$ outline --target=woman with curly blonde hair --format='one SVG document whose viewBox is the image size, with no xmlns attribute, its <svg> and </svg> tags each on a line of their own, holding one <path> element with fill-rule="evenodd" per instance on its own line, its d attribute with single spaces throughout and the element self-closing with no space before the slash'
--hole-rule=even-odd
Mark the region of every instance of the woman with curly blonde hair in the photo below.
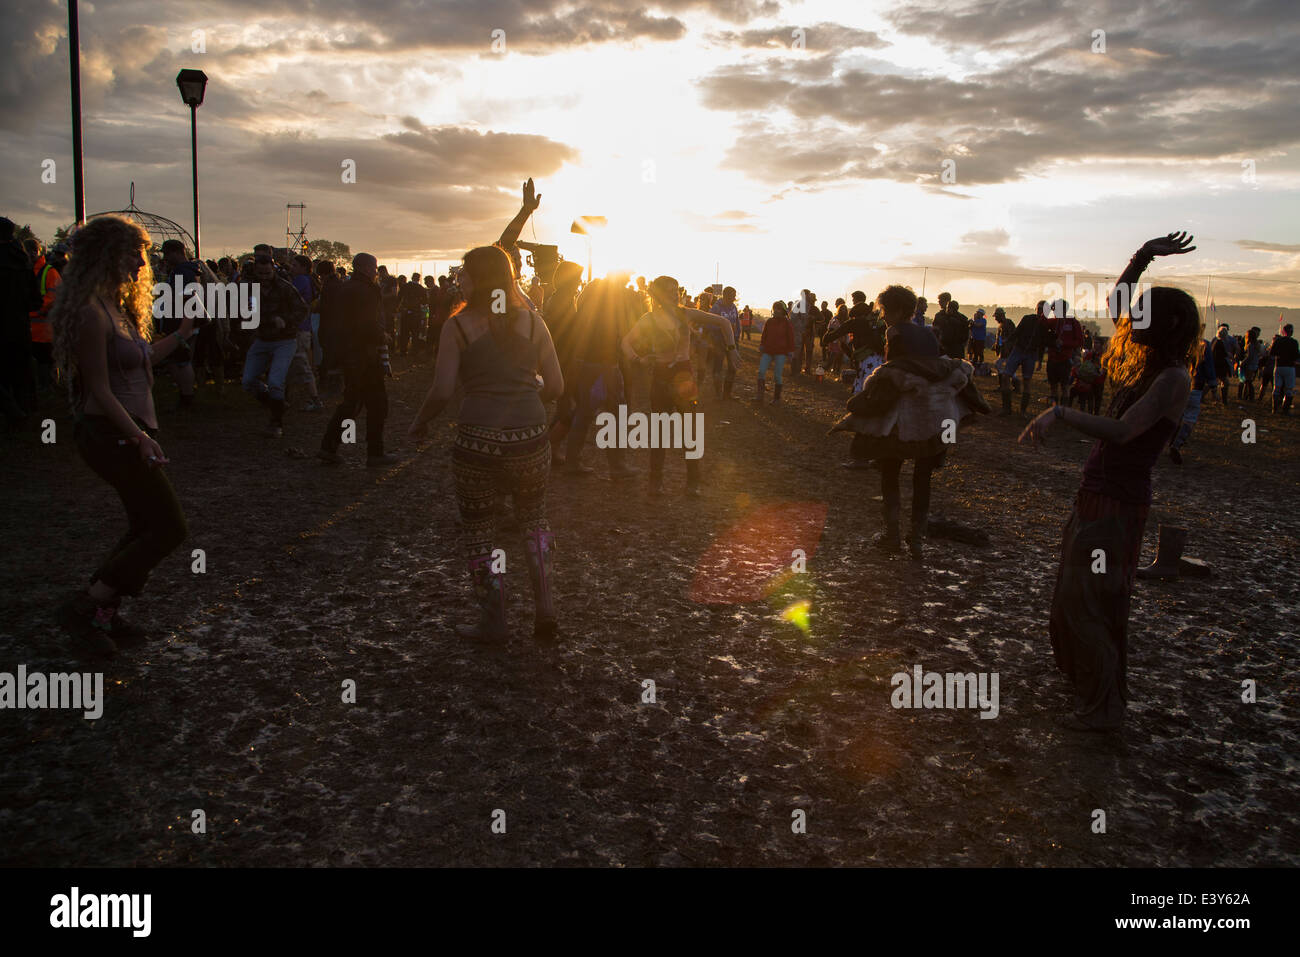
<svg viewBox="0 0 1300 957">
<path fill-rule="evenodd" d="M 93 218 L 71 236 L 72 254 L 51 313 L 56 368 L 67 385 L 74 414 L 74 441 L 82 460 L 117 492 L 128 514 L 128 530 L 93 573 L 88 590 L 70 594 L 60 606 L 59 620 L 83 649 L 109 657 L 121 646 L 138 643 L 145 635 L 117 615 L 122 595 L 139 595 L 151 570 L 187 537 L 186 520 L 175 492 L 163 468 L 168 461 L 155 438 L 158 425 L 152 394 L 152 365 L 163 360 L 192 334 L 192 319 L 186 318 L 176 332 L 152 342 L 152 278 L 145 264 L 150 235 L 136 223 L 115 215 Z"/>
<path fill-rule="evenodd" d="M 1152 468 L 1179 425 L 1192 387 L 1190 371 L 1200 340 L 1201 323 L 1196 303 L 1189 294 L 1172 287 L 1152 287 L 1137 297 L 1137 278 L 1156 257 L 1189 253 L 1196 248 L 1187 233 L 1173 233 L 1147 241 L 1135 254 L 1110 295 L 1109 308 L 1117 329 L 1101 362 L 1115 390 L 1107 417 L 1059 405 L 1039 415 L 1023 432 L 1019 441 L 1040 445 L 1057 419 L 1097 439 L 1087 460 L 1073 510 L 1064 530 L 1049 627 L 1056 664 L 1074 685 L 1074 710 L 1061 723 L 1075 731 L 1112 731 L 1121 729 L 1126 705 L 1127 625 L 1131 594 L 1152 494 Z"/>
</svg>

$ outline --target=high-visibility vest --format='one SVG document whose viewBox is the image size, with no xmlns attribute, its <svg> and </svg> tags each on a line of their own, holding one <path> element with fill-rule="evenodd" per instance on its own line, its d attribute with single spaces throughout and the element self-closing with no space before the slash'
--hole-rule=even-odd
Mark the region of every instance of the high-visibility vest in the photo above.
<svg viewBox="0 0 1300 957">
<path fill-rule="evenodd" d="M 48 314 L 53 301 L 53 293 L 47 289 L 48 274 L 54 269 L 50 264 L 43 262 L 39 269 L 38 285 L 42 301 L 40 309 L 29 314 L 31 330 L 31 340 L 35 343 L 52 343 L 52 327 Z"/>
</svg>

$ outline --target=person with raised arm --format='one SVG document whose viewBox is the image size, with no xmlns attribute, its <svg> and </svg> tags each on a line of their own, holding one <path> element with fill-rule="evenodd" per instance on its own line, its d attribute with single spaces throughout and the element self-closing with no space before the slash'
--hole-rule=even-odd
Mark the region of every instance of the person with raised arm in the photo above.
<svg viewBox="0 0 1300 957">
<path fill-rule="evenodd" d="M 1101 363 L 1115 388 L 1106 417 L 1058 404 L 1035 418 L 1019 437 L 1038 448 L 1059 421 L 1097 439 L 1085 464 L 1074 507 L 1064 529 L 1049 628 L 1056 664 L 1074 686 L 1074 711 L 1061 722 L 1074 731 L 1109 731 L 1121 728 L 1127 699 L 1127 627 L 1131 594 L 1152 494 L 1151 471 L 1162 450 L 1178 427 L 1192 386 L 1190 370 L 1202 331 L 1196 302 L 1184 290 L 1155 286 L 1136 297 L 1137 279 L 1155 257 L 1188 253 L 1196 248 L 1187 233 L 1173 233 L 1147 242 L 1135 253 L 1110 296 L 1109 307 L 1116 329 Z"/>
<path fill-rule="evenodd" d="M 651 368 L 651 412 L 694 414 L 698 406 L 698 392 L 691 361 L 692 331 L 702 335 L 717 334 L 724 346 L 731 376 L 739 369 L 740 361 L 731 326 L 727 319 L 678 304 L 680 292 L 677 281 L 669 276 L 659 276 L 650 285 L 650 294 L 655 307 L 640 318 L 622 340 L 622 349 L 627 361 Z M 649 495 L 653 497 L 661 493 L 665 452 L 664 448 L 651 448 Z M 702 495 L 699 460 L 687 457 L 686 462 L 687 476 L 686 495 Z"/>
<path fill-rule="evenodd" d="M 73 255 L 51 311 L 54 362 L 67 385 L 74 415 L 74 440 L 81 459 L 117 493 L 127 513 L 128 529 L 91 576 L 88 590 L 71 593 L 59 607 L 59 621 L 81 647 L 101 657 L 112 657 L 119 648 L 143 642 L 146 633 L 119 617 L 122 596 L 139 596 L 152 570 L 186 538 L 188 531 L 182 507 L 163 467 L 169 462 L 156 439 L 158 424 L 152 393 L 153 367 L 179 348 L 193 333 L 193 317 L 183 317 L 174 331 L 159 339 L 152 338 L 152 281 L 144 257 L 151 244 L 149 234 L 133 221 L 111 215 L 94 218 L 72 234 Z"/>
<path fill-rule="evenodd" d="M 513 495 L 514 513 L 524 530 L 525 554 L 535 601 L 535 638 L 553 639 L 558 630 L 552 583 L 554 539 L 544 512 L 551 457 L 545 403 L 561 396 L 565 387 L 555 348 L 545 322 L 535 311 L 511 304 L 508 291 L 517 279 L 506 251 L 496 245 L 475 248 L 466 253 L 457 280 L 464 300 L 443 327 L 436 360 L 434 382 L 407 434 L 416 443 L 426 438 L 428 426 L 451 400 L 459 382 L 463 389 L 452 456 L 457 501 L 462 520 L 462 539 L 479 615 L 478 623 L 456 625 L 460 637 L 497 640 L 507 635 L 505 584 L 506 555 L 494 538 L 499 494 Z"/>
</svg>

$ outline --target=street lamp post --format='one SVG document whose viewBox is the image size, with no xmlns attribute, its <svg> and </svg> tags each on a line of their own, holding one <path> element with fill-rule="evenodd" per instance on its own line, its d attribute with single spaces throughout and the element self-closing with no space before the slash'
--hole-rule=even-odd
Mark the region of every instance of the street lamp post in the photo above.
<svg viewBox="0 0 1300 957">
<path fill-rule="evenodd" d="M 195 259 L 201 258 L 199 249 L 200 239 L 199 200 L 197 161 L 196 115 L 198 106 L 202 104 L 208 77 L 202 70 L 182 69 L 175 78 L 183 100 L 190 108 L 191 116 L 192 174 L 193 190 Z"/>
<path fill-rule="evenodd" d="M 82 125 L 79 65 L 79 33 L 77 0 L 69 0 L 69 50 L 72 126 L 72 135 L 74 186 L 74 206 L 77 225 L 83 224 L 85 219 L 84 188 L 82 145 Z"/>
</svg>

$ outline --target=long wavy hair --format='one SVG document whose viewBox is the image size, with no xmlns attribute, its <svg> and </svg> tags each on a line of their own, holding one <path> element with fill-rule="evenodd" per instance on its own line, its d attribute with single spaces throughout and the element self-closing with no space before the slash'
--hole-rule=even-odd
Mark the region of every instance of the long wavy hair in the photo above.
<svg viewBox="0 0 1300 957">
<path fill-rule="evenodd" d="M 1195 299 L 1183 290 L 1171 287 L 1156 286 L 1147 289 L 1142 295 L 1140 307 L 1117 319 L 1116 329 L 1101 359 L 1101 364 L 1114 388 L 1108 414 L 1118 416 L 1143 394 L 1158 375 L 1169 368 L 1181 366 L 1193 371 L 1204 347 L 1202 339 L 1203 326 Z M 1133 311 L 1149 318 L 1146 328 L 1134 329 L 1132 317 Z"/>
<path fill-rule="evenodd" d="M 147 343 L 153 335 L 152 298 L 153 279 L 147 253 L 151 242 L 148 232 L 134 221 L 114 214 L 92 218 L 70 236 L 71 253 L 50 312 L 55 365 L 68 390 L 70 401 L 73 397 L 77 347 L 83 321 L 83 308 L 98 298 L 115 305 L 134 327 L 136 334 Z M 125 265 L 137 253 L 141 254 L 145 264 L 134 277 Z"/>
<path fill-rule="evenodd" d="M 467 310 L 474 310 L 488 317 L 490 334 L 499 342 L 508 333 L 515 318 L 515 310 L 522 307 L 515 286 L 515 271 L 510 256 L 498 245 L 474 247 L 462 257 L 463 272 L 471 278 L 473 288 L 468 298 L 457 304 L 450 314 L 452 318 Z M 506 307 L 504 311 L 494 307 L 504 301 Z"/>
</svg>

